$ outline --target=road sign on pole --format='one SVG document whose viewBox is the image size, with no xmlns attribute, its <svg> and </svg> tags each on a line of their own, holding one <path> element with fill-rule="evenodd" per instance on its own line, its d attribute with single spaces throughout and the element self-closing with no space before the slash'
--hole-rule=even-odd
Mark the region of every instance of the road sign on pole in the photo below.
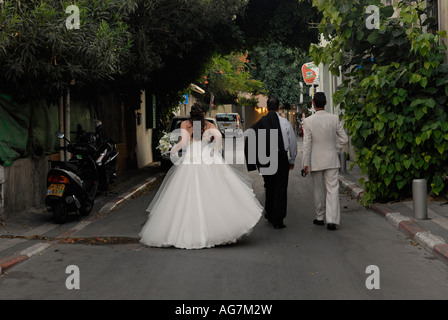
<svg viewBox="0 0 448 320">
<path fill-rule="evenodd" d="M 306 84 L 309 85 L 313 85 L 318 84 L 319 80 L 319 70 L 318 66 L 315 65 L 314 62 L 309 62 L 311 63 L 307 63 L 302 66 L 302 72 L 303 78 Z"/>
</svg>

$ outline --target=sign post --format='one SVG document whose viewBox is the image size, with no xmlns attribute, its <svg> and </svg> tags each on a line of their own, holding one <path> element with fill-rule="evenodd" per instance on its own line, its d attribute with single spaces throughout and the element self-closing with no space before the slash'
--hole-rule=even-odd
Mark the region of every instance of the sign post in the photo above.
<svg viewBox="0 0 448 320">
<path fill-rule="evenodd" d="M 302 75 L 304 80 L 306 84 L 311 86 L 310 91 L 310 95 L 313 99 L 315 91 L 315 85 L 319 85 L 319 67 L 314 64 L 316 63 L 312 62 L 311 62 L 304 64 L 302 67 Z M 313 115 L 315 111 L 313 105 L 311 108 Z"/>
<path fill-rule="evenodd" d="M 157 108 L 156 107 L 156 95 L 153 95 L 152 100 L 152 108 L 153 116 L 152 114 L 153 120 L 152 128 L 155 129 L 156 129 L 157 120 L 156 117 Z"/>
<path fill-rule="evenodd" d="M 213 110 L 215 106 L 214 103 L 214 96 L 212 92 L 211 95 L 210 100 L 209 115 L 211 118 L 212 114 L 212 108 Z"/>
<path fill-rule="evenodd" d="M 319 70 L 318 66 L 315 65 L 314 62 L 310 62 L 305 64 L 302 66 L 302 72 L 303 78 L 306 84 L 309 85 L 314 85 L 318 84 L 319 80 Z"/>
</svg>

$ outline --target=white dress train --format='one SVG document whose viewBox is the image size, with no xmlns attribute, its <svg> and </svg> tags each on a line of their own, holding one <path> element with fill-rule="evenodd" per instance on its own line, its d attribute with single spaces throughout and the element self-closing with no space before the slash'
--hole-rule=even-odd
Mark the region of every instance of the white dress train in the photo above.
<svg viewBox="0 0 448 320">
<path fill-rule="evenodd" d="M 214 148 L 208 148 L 208 135 L 204 134 L 202 141 L 194 141 L 188 144 L 185 151 L 186 154 L 181 164 L 173 166 L 168 172 L 160 188 L 148 208 L 149 216 L 147 221 L 140 233 L 141 243 L 153 247 L 168 247 L 172 246 L 184 249 L 195 249 L 208 248 L 220 245 L 234 243 L 242 237 L 249 234 L 260 219 L 263 208 L 254 194 L 249 178 L 224 162 L 216 146 L 221 144 L 221 138 L 216 139 Z"/>
</svg>

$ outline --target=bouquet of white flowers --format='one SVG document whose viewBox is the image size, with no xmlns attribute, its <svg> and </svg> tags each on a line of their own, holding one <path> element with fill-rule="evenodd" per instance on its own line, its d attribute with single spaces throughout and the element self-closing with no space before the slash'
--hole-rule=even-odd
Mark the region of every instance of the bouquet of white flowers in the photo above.
<svg viewBox="0 0 448 320">
<path fill-rule="evenodd" d="M 173 146 L 177 143 L 178 136 L 172 133 L 169 133 L 163 132 L 164 134 L 160 140 L 159 141 L 159 145 L 155 148 L 160 150 L 162 154 L 168 154 Z"/>
</svg>

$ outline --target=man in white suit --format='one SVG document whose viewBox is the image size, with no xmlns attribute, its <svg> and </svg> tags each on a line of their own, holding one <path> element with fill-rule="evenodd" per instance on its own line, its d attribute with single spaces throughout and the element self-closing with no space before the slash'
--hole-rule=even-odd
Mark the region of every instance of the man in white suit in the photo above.
<svg viewBox="0 0 448 320">
<path fill-rule="evenodd" d="M 331 114 L 325 111 L 326 99 L 324 92 L 317 92 L 314 97 L 312 102 L 316 111 L 315 114 L 304 120 L 303 166 L 307 175 L 311 171 L 314 188 L 314 203 L 316 218 L 313 223 L 319 225 L 324 225 L 324 217 L 327 223 L 327 229 L 332 230 L 336 230 L 336 225 L 340 224 L 339 180 L 338 178 L 340 163 L 338 152 L 342 151 L 342 146 L 348 143 L 348 137 L 337 115 Z"/>
</svg>

